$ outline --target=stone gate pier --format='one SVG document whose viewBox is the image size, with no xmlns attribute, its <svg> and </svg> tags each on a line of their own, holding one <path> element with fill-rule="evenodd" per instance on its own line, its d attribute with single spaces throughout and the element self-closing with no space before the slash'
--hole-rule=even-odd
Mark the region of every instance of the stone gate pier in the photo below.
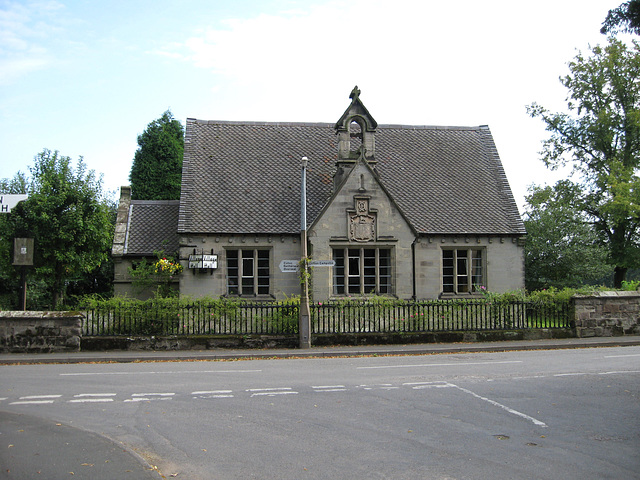
<svg viewBox="0 0 640 480">
<path fill-rule="evenodd" d="M 79 312 L 51 311 L 0 311 L 0 352 L 5 353 L 43 353 L 79 351 L 81 344 L 83 315 Z"/>
<path fill-rule="evenodd" d="M 575 329 L 577 337 L 598 337 L 607 336 L 640 335 L 640 291 L 603 291 L 588 295 L 577 295 L 573 297 L 575 309 Z"/>
</svg>

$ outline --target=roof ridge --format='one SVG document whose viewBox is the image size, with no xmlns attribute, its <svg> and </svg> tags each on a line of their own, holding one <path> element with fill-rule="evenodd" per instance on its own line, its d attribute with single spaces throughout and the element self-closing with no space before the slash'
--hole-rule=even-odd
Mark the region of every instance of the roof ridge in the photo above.
<svg viewBox="0 0 640 480">
<path fill-rule="evenodd" d="M 144 200 L 141 199 L 137 200 L 131 200 L 130 204 L 133 205 L 179 205 L 180 201 L 181 200 Z"/>
<path fill-rule="evenodd" d="M 391 128 L 398 129 L 421 130 L 451 130 L 472 131 L 476 131 L 486 129 L 486 126 L 457 126 L 435 125 L 420 125 L 398 124 L 379 124 L 377 128 Z"/>
<path fill-rule="evenodd" d="M 192 118 L 187 118 L 187 122 L 203 125 L 233 125 L 238 126 L 242 125 L 247 126 L 306 126 L 315 127 L 322 126 L 333 127 L 333 123 L 323 122 L 299 122 L 255 121 L 224 120 L 207 120 Z"/>
<path fill-rule="evenodd" d="M 336 124 L 327 122 L 289 122 L 267 121 L 253 121 L 231 120 L 208 120 L 193 118 L 187 118 L 187 122 L 203 125 L 219 125 L 242 126 L 273 126 L 277 127 L 284 126 L 304 126 L 315 127 L 322 126 L 334 128 Z M 487 125 L 470 126 L 442 125 L 423 125 L 401 124 L 379 124 L 378 128 L 410 129 L 421 130 L 431 129 L 436 130 L 452 130 L 473 131 L 489 129 Z"/>
</svg>

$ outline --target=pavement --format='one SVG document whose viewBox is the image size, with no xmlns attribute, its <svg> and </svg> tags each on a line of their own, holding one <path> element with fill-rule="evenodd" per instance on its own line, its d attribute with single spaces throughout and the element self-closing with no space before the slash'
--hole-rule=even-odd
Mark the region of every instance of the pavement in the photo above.
<svg viewBox="0 0 640 480">
<path fill-rule="evenodd" d="M 23 414 L 0 411 L 0 480 L 19 480 L 37 478 L 57 479 L 68 478 L 93 480 L 128 479 L 152 479 L 167 478 L 133 452 L 109 438 L 51 420 Z M 279 358 L 320 358 L 358 356 L 410 355 L 562 349 L 590 348 L 640 345 L 640 336 L 625 336 L 621 337 L 602 337 L 490 342 L 318 347 L 306 349 L 207 350 L 181 351 L 119 351 L 24 354 L 0 354 L 0 365 L 50 364 L 107 362 L 112 363 L 178 361 L 222 361 Z"/>
<path fill-rule="evenodd" d="M 147 480 L 165 478 L 152 466 L 146 464 L 142 458 L 109 438 L 50 420 L 30 415 L 0 411 L 0 480 L 29 480 L 39 478 L 50 480 L 67 479 L 105 480 L 124 479 Z"/>
<path fill-rule="evenodd" d="M 619 336 L 615 337 L 598 337 L 485 342 L 384 345 L 314 347 L 306 349 L 225 349 L 193 350 L 127 350 L 91 351 L 48 353 L 0 353 L 0 365 L 21 364 L 72 363 L 93 363 L 97 362 L 114 363 L 173 361 L 195 361 L 238 360 L 280 358 L 311 358 L 361 356 L 410 355 L 485 352 L 502 352 L 506 351 L 562 349 L 640 345 L 640 336 Z"/>
</svg>

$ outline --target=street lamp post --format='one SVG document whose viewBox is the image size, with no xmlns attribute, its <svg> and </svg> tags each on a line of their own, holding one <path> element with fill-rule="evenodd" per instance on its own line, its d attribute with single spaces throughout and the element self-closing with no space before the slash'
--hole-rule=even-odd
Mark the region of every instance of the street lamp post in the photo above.
<svg viewBox="0 0 640 480">
<path fill-rule="evenodd" d="M 308 157 L 302 157 L 301 202 L 301 266 L 301 293 L 299 317 L 299 348 L 303 349 L 311 347 L 310 330 L 310 318 L 309 297 L 308 284 L 307 233 L 306 210 L 306 170 L 308 162 Z"/>
</svg>

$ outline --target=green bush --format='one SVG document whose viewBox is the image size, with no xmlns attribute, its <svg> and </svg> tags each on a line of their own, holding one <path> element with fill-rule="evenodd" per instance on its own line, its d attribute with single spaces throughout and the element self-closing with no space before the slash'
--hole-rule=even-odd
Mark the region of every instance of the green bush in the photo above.
<svg viewBox="0 0 640 480">
<path fill-rule="evenodd" d="M 636 291 L 640 285 L 640 280 L 634 280 L 630 281 L 623 281 L 622 284 L 622 290 L 625 291 Z"/>
</svg>

